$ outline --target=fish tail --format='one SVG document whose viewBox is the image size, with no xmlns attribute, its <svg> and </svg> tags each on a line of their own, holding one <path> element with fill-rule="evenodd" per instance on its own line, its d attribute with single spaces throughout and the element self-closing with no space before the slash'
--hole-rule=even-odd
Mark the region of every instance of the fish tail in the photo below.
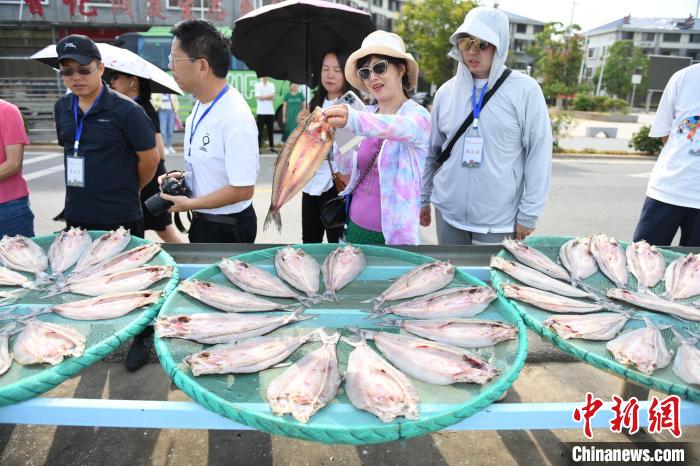
<svg viewBox="0 0 700 466">
<path fill-rule="evenodd" d="M 270 225 L 270 224 L 274 223 L 275 226 L 279 233 L 281 233 L 282 224 L 281 220 L 281 216 L 279 210 L 273 210 L 271 207 L 266 217 L 263 227 L 263 231 L 266 231 Z"/>
<path fill-rule="evenodd" d="M 377 323 L 381 326 L 388 326 L 393 327 L 400 326 L 400 320 L 398 319 L 384 318 L 384 319 Z"/>
</svg>

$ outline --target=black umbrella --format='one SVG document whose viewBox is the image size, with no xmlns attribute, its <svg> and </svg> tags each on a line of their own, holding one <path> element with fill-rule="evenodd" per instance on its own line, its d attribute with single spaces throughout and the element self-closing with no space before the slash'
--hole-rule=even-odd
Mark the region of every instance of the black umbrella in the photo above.
<svg viewBox="0 0 700 466">
<path fill-rule="evenodd" d="M 363 39 L 370 33 L 376 29 L 368 13 L 340 4 L 317 0 L 289 0 L 259 8 L 238 19 L 235 23 L 232 39 L 234 55 L 260 76 L 267 76 L 315 87 L 320 79 L 314 72 L 320 69 L 323 55 L 329 48 L 337 47 L 351 53 L 360 47 Z"/>
</svg>

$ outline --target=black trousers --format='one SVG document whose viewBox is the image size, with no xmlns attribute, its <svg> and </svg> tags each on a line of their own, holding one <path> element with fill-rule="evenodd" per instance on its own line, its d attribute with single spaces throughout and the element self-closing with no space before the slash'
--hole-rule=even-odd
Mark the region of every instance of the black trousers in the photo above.
<svg viewBox="0 0 700 466">
<path fill-rule="evenodd" d="M 191 243 L 254 243 L 257 233 L 257 216 L 252 205 L 239 213 L 226 215 L 227 218 L 236 219 L 235 225 L 210 221 L 194 213 L 188 236 Z"/>
<path fill-rule="evenodd" d="M 327 229 L 320 220 L 320 213 L 323 206 L 327 201 L 339 195 L 334 185 L 330 189 L 318 196 L 302 193 L 302 239 L 303 243 L 319 243 L 323 242 L 324 232 L 326 235 L 328 243 L 338 243 L 343 232 L 343 228 Z"/>
<path fill-rule="evenodd" d="M 125 222 L 110 224 L 95 224 L 78 222 L 70 219 L 66 219 L 66 230 L 72 227 L 76 227 L 91 230 L 102 230 L 106 231 L 115 230 L 121 226 L 129 230 L 132 236 L 143 238 L 145 232 L 143 219 L 141 219 L 129 222 Z"/>
<path fill-rule="evenodd" d="M 669 204 L 650 198 L 646 197 L 634 235 L 633 241 L 645 240 L 652 245 L 665 246 L 670 245 L 679 228 L 681 233 L 680 246 L 700 247 L 700 209 L 696 209 Z"/>
<path fill-rule="evenodd" d="M 266 126 L 267 128 L 267 133 L 269 142 L 269 146 L 272 148 L 274 144 L 273 139 L 273 135 L 274 115 L 257 115 L 258 139 L 259 145 L 262 145 L 263 133 L 263 127 Z"/>
</svg>

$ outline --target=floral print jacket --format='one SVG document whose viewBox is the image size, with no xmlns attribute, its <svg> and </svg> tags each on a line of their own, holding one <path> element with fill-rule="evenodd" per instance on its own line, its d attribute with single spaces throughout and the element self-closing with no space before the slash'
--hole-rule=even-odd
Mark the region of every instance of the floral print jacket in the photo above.
<svg viewBox="0 0 700 466">
<path fill-rule="evenodd" d="M 429 111 L 409 98 L 395 114 L 376 114 L 377 106 L 369 106 L 363 111 L 358 111 L 348 106 L 349 113 L 347 127 L 358 135 L 383 139 L 384 142 L 377 161 L 380 185 L 382 231 L 388 245 L 416 245 L 420 244 L 419 218 L 421 187 L 421 179 L 427 155 L 431 125 Z M 352 175 L 347 188 L 342 194 L 350 194 L 357 184 L 360 175 L 357 165 L 357 149 L 344 154 L 335 153 L 334 158 L 340 172 Z"/>
</svg>

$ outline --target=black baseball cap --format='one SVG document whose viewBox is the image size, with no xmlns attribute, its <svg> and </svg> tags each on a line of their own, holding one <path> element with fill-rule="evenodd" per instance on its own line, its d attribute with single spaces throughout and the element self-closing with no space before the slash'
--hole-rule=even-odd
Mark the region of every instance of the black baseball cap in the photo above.
<svg viewBox="0 0 700 466">
<path fill-rule="evenodd" d="M 72 34 L 65 37 L 56 44 L 57 58 L 59 63 L 65 59 L 71 59 L 83 65 L 87 65 L 96 59 L 101 61 L 101 55 L 94 41 L 85 35 Z"/>
</svg>

